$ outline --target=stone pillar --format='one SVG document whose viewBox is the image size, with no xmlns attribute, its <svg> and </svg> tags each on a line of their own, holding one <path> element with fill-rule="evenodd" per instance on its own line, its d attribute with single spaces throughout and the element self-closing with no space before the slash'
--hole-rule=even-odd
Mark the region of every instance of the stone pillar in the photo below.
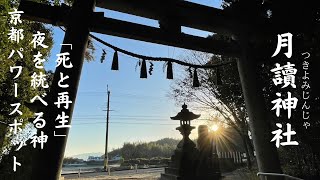
<svg viewBox="0 0 320 180">
<path fill-rule="evenodd" d="M 56 68 L 52 84 L 50 88 L 50 92 L 47 96 L 47 101 L 48 105 L 44 111 L 44 118 L 47 124 L 42 130 L 48 137 L 48 142 L 45 144 L 44 149 L 36 149 L 34 154 L 32 179 L 37 180 L 59 180 L 69 130 L 69 128 L 56 129 L 55 126 L 57 125 L 55 121 L 56 117 L 64 111 L 66 116 L 70 116 L 68 124 L 71 124 L 72 114 L 75 103 L 78 86 L 84 59 L 84 54 L 87 47 L 89 31 L 89 25 L 95 4 L 95 0 L 75 0 L 72 7 L 70 14 L 67 14 L 67 20 L 66 31 L 63 44 L 72 44 L 72 46 L 62 46 L 61 53 L 66 52 L 70 52 L 69 58 L 71 59 L 67 63 L 72 63 L 73 67 L 71 68 L 65 68 L 61 65 Z M 57 101 L 57 97 L 59 92 L 68 92 L 69 98 L 72 102 L 67 109 L 58 109 L 54 102 Z M 62 83 L 69 84 L 69 88 L 62 88 L 58 86 L 58 82 L 60 79 L 60 73 L 62 73 L 70 77 Z M 58 137 L 54 135 L 54 131 L 59 135 L 66 135 Z"/>
<path fill-rule="evenodd" d="M 250 51 L 248 45 L 247 38 L 247 36 L 240 37 L 240 47 L 242 47 L 242 55 L 241 59 L 237 61 L 238 69 L 240 77 L 243 92 L 246 106 L 249 117 L 249 123 L 257 159 L 258 167 L 260 172 L 273 173 L 282 173 L 278 156 L 277 150 L 274 143 L 270 142 L 272 138 L 269 111 L 266 107 L 265 104 L 261 88 L 259 87 L 257 67 L 256 60 L 250 56 Z M 280 179 L 278 178 L 271 178 L 274 179 Z"/>
</svg>

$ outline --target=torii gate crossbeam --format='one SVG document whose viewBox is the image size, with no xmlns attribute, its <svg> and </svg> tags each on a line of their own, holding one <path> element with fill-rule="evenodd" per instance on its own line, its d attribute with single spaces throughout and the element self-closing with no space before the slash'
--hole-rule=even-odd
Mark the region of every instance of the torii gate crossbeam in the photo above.
<svg viewBox="0 0 320 180">
<path fill-rule="evenodd" d="M 91 15 L 89 25 L 90 31 L 110 35 L 143 41 L 184 48 L 193 50 L 230 56 L 240 56 L 241 53 L 237 44 L 209 38 L 204 38 L 181 33 L 171 34 L 162 30 L 159 28 L 152 27 L 110 18 L 103 17 L 103 13 L 93 13 Z M 68 15 L 70 14 L 71 8 L 65 6 L 61 7 L 50 6 L 48 5 L 36 3 L 29 1 L 22 1 L 19 8 L 24 11 L 23 17 L 24 19 L 57 25 L 65 26 L 68 22 Z M 37 11 L 33 10 L 37 8 Z"/>
</svg>

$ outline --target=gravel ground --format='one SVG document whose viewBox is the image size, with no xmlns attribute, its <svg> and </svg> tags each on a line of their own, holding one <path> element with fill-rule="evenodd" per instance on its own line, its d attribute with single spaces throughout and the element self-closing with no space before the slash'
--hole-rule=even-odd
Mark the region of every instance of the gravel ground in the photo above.
<svg viewBox="0 0 320 180">
<path fill-rule="evenodd" d="M 105 173 L 107 172 L 95 173 L 91 173 L 81 174 L 81 175 L 80 179 L 77 175 L 71 175 L 65 176 L 65 178 L 60 180 L 159 180 L 161 175 L 164 171 L 164 168 L 154 168 L 150 169 L 139 169 L 137 172 L 134 170 L 118 171 L 112 172 L 110 176 Z M 255 172 L 251 172 L 245 169 L 239 169 L 232 172 L 222 174 L 222 180 L 259 180 Z"/>
<path fill-rule="evenodd" d="M 68 175 L 61 178 L 61 180 L 123 180 L 130 180 L 139 179 L 152 180 L 156 180 L 160 178 L 160 174 L 164 172 L 164 168 L 153 168 L 151 169 L 139 169 L 137 172 L 134 170 L 119 171 L 111 172 L 110 176 L 105 173 L 107 172 L 95 173 L 91 173 L 81 174 L 79 179 L 78 175 Z"/>
<path fill-rule="evenodd" d="M 128 176 L 107 176 L 95 177 L 85 178 L 81 178 L 69 179 L 72 180 L 136 180 L 140 179 L 149 180 L 156 180 L 160 179 L 160 175 L 130 175 Z"/>
</svg>

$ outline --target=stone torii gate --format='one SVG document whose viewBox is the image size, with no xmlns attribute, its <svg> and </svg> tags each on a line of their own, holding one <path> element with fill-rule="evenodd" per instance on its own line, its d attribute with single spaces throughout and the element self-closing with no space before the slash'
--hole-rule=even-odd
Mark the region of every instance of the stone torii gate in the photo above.
<svg viewBox="0 0 320 180">
<path fill-rule="evenodd" d="M 250 120 L 250 124 L 259 170 L 261 172 L 265 172 L 282 173 L 275 144 L 270 143 L 271 137 L 271 131 L 269 113 L 265 106 L 261 91 L 258 86 L 256 73 L 256 62 L 251 51 L 248 48 L 248 33 L 254 29 L 257 33 L 264 33 L 267 26 L 262 23 L 259 27 L 244 23 L 239 22 L 225 15 L 223 11 L 218 9 L 180 0 L 161 0 L 156 1 L 144 0 L 96 0 L 74 0 L 72 8 L 65 6 L 53 6 L 22 0 L 18 9 L 24 12 L 22 18 L 29 20 L 42 22 L 66 27 L 66 31 L 63 44 L 72 44 L 72 48 L 63 46 L 60 53 L 69 51 L 71 61 L 73 65 L 73 69 L 66 69 L 61 66 L 57 67 L 54 77 L 50 92 L 47 97 L 48 105 L 44 111 L 44 117 L 47 121 L 44 131 L 49 137 L 44 149 L 35 151 L 33 162 L 32 180 L 59 180 L 68 134 L 68 129 L 55 129 L 55 119 L 60 111 L 53 104 L 58 93 L 65 91 L 69 92 L 70 99 L 73 103 L 65 113 L 70 117 L 70 125 L 80 76 L 84 58 L 84 53 L 87 46 L 89 31 L 132 39 L 178 47 L 222 55 L 239 57 L 237 63 L 241 81 L 244 97 Z M 124 21 L 103 17 L 103 13 L 94 12 L 96 2 L 98 7 L 104 8 L 147 18 L 159 20 L 160 28 L 156 28 Z M 235 44 L 219 40 L 198 37 L 181 33 L 181 26 L 185 26 L 197 29 L 219 33 L 220 32 L 236 35 L 239 40 L 240 44 Z M 70 77 L 68 80 L 69 88 L 65 89 L 58 88 L 58 84 L 60 72 Z M 59 130 L 58 134 L 66 134 L 66 137 L 54 137 L 53 130 Z"/>
</svg>

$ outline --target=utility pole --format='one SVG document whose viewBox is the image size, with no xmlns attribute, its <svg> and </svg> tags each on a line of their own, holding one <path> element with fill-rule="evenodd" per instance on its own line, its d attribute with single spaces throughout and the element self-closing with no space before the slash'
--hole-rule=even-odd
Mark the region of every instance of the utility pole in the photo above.
<svg viewBox="0 0 320 180">
<path fill-rule="evenodd" d="M 105 151 L 104 167 L 105 172 L 106 171 L 108 170 L 109 175 L 110 174 L 108 166 L 108 140 L 109 124 L 109 120 L 110 104 L 110 91 L 108 89 L 108 85 L 107 88 L 107 113 L 106 122 L 107 120 L 106 125 L 106 136 Z"/>
</svg>

